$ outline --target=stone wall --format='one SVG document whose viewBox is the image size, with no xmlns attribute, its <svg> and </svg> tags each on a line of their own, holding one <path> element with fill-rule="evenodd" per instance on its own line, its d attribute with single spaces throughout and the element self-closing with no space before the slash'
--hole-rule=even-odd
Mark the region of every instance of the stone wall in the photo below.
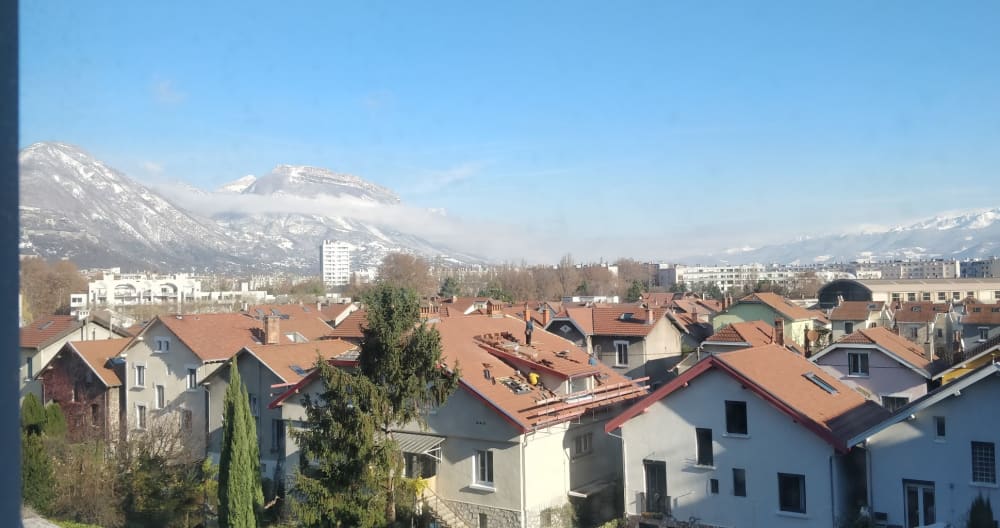
<svg viewBox="0 0 1000 528">
<path fill-rule="evenodd" d="M 446 500 L 449 507 L 467 524 L 472 527 L 480 527 L 480 514 L 486 514 L 486 526 L 489 528 L 520 528 L 520 515 L 518 511 L 495 508 L 456 501 Z"/>
</svg>

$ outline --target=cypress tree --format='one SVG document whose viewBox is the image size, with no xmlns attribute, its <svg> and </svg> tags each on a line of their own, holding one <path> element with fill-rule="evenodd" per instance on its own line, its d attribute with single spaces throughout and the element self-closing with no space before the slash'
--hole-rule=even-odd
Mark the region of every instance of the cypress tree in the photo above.
<svg viewBox="0 0 1000 528">
<path fill-rule="evenodd" d="M 46 422 L 46 411 L 34 394 L 29 393 L 22 402 L 21 411 L 21 425 L 22 429 L 21 448 L 22 497 L 25 502 L 41 512 L 46 512 L 54 496 L 55 482 L 51 458 L 46 449 L 42 437 L 44 433 Z"/>
<path fill-rule="evenodd" d="M 235 358 L 230 363 L 230 382 L 225 393 L 224 408 L 223 438 L 219 469 L 219 524 L 221 528 L 245 528 L 257 526 L 257 515 L 263 503 L 259 464 L 259 449 L 255 423 L 251 414 L 247 391 L 240 378 Z"/>
</svg>

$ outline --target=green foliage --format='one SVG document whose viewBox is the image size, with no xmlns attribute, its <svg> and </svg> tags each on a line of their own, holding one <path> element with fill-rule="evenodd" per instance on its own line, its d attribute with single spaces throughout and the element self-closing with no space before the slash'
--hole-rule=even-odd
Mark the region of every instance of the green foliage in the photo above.
<svg viewBox="0 0 1000 528">
<path fill-rule="evenodd" d="M 259 452 L 255 422 L 251 413 L 247 391 L 241 380 L 235 358 L 230 363 L 230 378 L 224 398 L 223 427 L 223 438 L 220 460 L 218 486 L 219 506 L 219 524 L 221 528 L 244 528 L 258 526 L 257 514 L 264 503 L 260 479 Z"/>
<path fill-rule="evenodd" d="M 54 497 L 55 484 L 51 458 L 46 449 L 41 435 L 22 431 L 21 440 L 21 495 L 24 502 L 42 513 L 47 513 Z"/>
<path fill-rule="evenodd" d="M 639 301 L 643 293 L 644 288 L 642 283 L 638 281 L 632 281 L 627 292 L 626 297 L 626 302 L 635 302 Z"/>
<path fill-rule="evenodd" d="M 505 290 L 501 284 L 498 281 L 494 280 L 489 282 L 486 287 L 481 289 L 477 293 L 477 297 L 485 297 L 509 303 L 513 301 L 513 296 L 509 291 Z"/>
<path fill-rule="evenodd" d="M 439 295 L 442 297 L 451 297 L 460 295 L 460 286 L 458 282 L 454 277 L 449 276 L 444 278 L 440 286 Z"/>
<path fill-rule="evenodd" d="M 62 528 L 106 528 L 99 525 L 82 523 L 73 521 L 55 520 L 53 523 Z"/>
<path fill-rule="evenodd" d="M 307 394 L 304 398 L 308 427 L 293 432 L 305 459 L 311 461 L 303 466 L 296 478 L 292 508 L 301 525 L 307 527 L 375 527 L 384 524 L 388 497 L 383 485 L 392 469 L 392 454 L 395 448 L 380 431 L 388 409 L 388 401 L 384 389 L 363 376 L 346 373 L 323 362 L 318 362 L 319 375 L 323 382 L 323 393 L 314 399 Z"/>
<path fill-rule="evenodd" d="M 51 403 L 45 406 L 45 418 L 44 431 L 47 436 L 57 438 L 64 438 L 67 432 L 67 424 L 63 413 L 60 406 L 55 403 Z"/>
<path fill-rule="evenodd" d="M 442 402 L 457 386 L 458 376 L 445 371 L 441 361 L 440 337 L 437 330 L 420 322 L 418 299 L 412 290 L 381 283 L 365 295 L 368 323 L 365 329 L 359 360 L 360 372 L 384 390 L 390 410 L 384 414 L 384 424 L 403 423 L 420 418 L 422 409 L 429 405 Z"/>
<path fill-rule="evenodd" d="M 28 393 L 22 402 L 20 415 L 22 432 L 38 435 L 42 434 L 47 418 L 46 410 L 36 396 L 32 393 Z"/>
<path fill-rule="evenodd" d="M 991 503 L 989 498 L 979 494 L 973 501 L 969 511 L 967 528 L 991 528 L 995 527 Z"/>
<path fill-rule="evenodd" d="M 54 468 L 56 491 L 49 513 L 52 517 L 106 527 L 114 527 L 121 526 L 124 520 L 121 508 L 121 497 L 117 484 L 119 475 L 105 445 L 97 440 L 75 444 L 61 443 L 47 443 L 51 453 L 55 447 Z"/>
<path fill-rule="evenodd" d="M 124 492 L 123 508 L 126 528 L 151 526 L 178 527 L 190 526 L 203 519 L 206 489 L 205 485 L 206 479 L 201 461 L 179 460 L 141 448 L 125 465 L 120 484 Z"/>
</svg>

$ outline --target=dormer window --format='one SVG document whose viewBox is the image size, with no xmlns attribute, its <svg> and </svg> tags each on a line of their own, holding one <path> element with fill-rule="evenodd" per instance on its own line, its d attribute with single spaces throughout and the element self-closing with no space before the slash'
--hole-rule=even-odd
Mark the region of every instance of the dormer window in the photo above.
<svg viewBox="0 0 1000 528">
<path fill-rule="evenodd" d="M 633 320 L 634 316 L 634 313 L 622 313 L 619 318 L 622 321 L 628 321 Z"/>
<path fill-rule="evenodd" d="M 921 311 L 921 307 L 919 306 L 913 306 L 911 309 L 912 312 L 919 312 Z"/>
</svg>

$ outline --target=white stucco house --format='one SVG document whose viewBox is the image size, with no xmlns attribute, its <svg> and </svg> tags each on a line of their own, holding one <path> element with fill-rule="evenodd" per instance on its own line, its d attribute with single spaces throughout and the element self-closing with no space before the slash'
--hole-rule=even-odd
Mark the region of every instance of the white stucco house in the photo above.
<svg viewBox="0 0 1000 528">
<path fill-rule="evenodd" d="M 885 526 L 964 526 L 973 499 L 980 495 L 990 499 L 996 518 L 1000 499 L 997 476 L 996 449 L 1000 439 L 996 402 L 1000 400 L 1000 364 L 989 363 L 931 392 L 900 409 L 889 418 L 857 434 L 851 441 L 864 446 L 867 453 L 869 502 L 873 517 Z"/>
<path fill-rule="evenodd" d="M 669 517 L 686 520 L 694 516 L 707 526 L 805 527 L 834 526 L 837 520 L 856 511 L 865 494 L 857 485 L 863 482 L 863 460 L 847 439 L 885 418 L 889 414 L 801 356 L 776 343 L 710 355 L 609 422 L 604 430 L 619 442 L 624 456 L 624 513 L 650 526 L 667 526 Z"/>
</svg>

